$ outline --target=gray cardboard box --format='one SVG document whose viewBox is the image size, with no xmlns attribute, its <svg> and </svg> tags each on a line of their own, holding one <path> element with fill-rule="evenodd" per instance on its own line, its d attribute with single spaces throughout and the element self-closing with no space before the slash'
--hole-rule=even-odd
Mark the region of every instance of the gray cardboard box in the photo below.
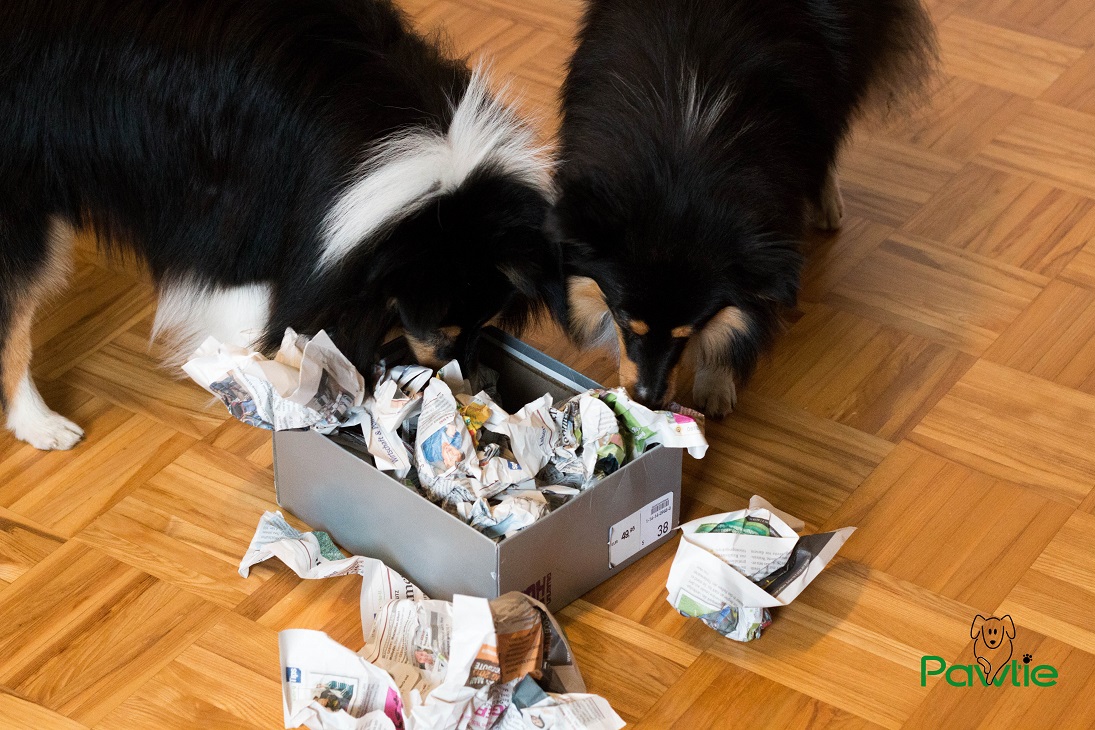
<svg viewBox="0 0 1095 730">
<path fill-rule="evenodd" d="M 679 523 L 682 451 L 678 449 L 654 448 L 524 530 L 497 543 L 376 468 L 351 449 L 313 431 L 283 431 L 274 433 L 275 479 L 278 504 L 314 528 L 327 531 L 345 551 L 380 559 L 415 583 L 433 598 L 449 599 L 456 593 L 492 598 L 513 590 L 526 592 L 558 610 L 667 541 Z M 560 401 L 597 385 L 593 381 L 498 330 L 485 333 L 480 359 L 499 373 L 500 405 L 512 411 L 547 392 Z"/>
</svg>

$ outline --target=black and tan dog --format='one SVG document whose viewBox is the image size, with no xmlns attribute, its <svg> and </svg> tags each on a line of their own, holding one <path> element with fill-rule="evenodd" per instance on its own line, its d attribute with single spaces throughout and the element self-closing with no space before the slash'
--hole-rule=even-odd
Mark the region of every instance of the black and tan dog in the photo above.
<svg viewBox="0 0 1095 730">
<path fill-rule="evenodd" d="M 795 304 L 802 258 L 798 244 L 808 224 L 833 229 L 841 224 L 842 206 L 834 165 L 852 119 L 876 98 L 887 103 L 925 78 L 934 54 L 933 29 L 916 0 L 590 0 L 564 87 L 559 200 L 548 227 L 564 244 L 570 275 L 571 332 L 582 343 L 603 339 L 619 348 L 622 380 L 642 402 L 660 407 L 672 396 L 677 370 L 687 349 L 696 360 L 695 398 L 698 406 L 714 417 L 729 412 L 736 400 L 735 379 L 745 380 L 779 328 L 781 307 Z"/>
</svg>

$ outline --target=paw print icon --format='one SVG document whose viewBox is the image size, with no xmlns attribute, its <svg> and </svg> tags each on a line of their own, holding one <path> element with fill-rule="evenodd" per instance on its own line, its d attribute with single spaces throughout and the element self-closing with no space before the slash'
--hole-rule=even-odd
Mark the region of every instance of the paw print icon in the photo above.
<svg viewBox="0 0 1095 730">
<path fill-rule="evenodd" d="M 1032 655 L 1028 653 L 1024 653 L 1023 656 L 1023 662 L 1024 664 L 1028 664 L 1030 663 L 1032 659 Z"/>
</svg>

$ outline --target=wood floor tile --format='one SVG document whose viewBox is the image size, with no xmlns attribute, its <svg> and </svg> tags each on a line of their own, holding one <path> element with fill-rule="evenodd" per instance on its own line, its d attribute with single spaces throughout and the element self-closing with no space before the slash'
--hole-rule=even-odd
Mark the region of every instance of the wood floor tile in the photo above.
<svg viewBox="0 0 1095 730">
<path fill-rule="evenodd" d="M 1095 289 L 1095 237 L 1093 237 L 1069 262 L 1059 275 L 1060 279 L 1091 289 Z"/>
<path fill-rule="evenodd" d="M 151 506 L 137 495 L 128 497 L 77 535 L 76 539 L 160 579 L 197 595 L 208 601 L 227 608 L 233 608 L 260 585 L 263 572 L 258 571 L 254 580 L 244 579 L 238 575 L 238 557 L 229 556 L 227 548 L 217 550 L 219 544 L 226 542 L 220 534 L 189 524 L 172 513 Z M 227 543 L 238 548 L 239 541 Z"/>
<path fill-rule="evenodd" d="M 194 438 L 203 438 L 229 417 L 222 405 L 188 379 L 181 371 L 167 369 L 150 349 L 149 340 L 151 320 L 145 319 L 84 360 L 67 375 L 70 382 L 77 387 Z"/>
<path fill-rule="evenodd" d="M 856 524 L 857 531 L 842 550 L 841 555 L 980 610 L 987 615 L 995 610 L 1069 517 L 1073 509 L 1024 488 L 977 472 L 906 444 L 900 444 L 829 520 L 827 529 Z"/>
<path fill-rule="evenodd" d="M 1090 132 L 1095 126 L 1095 116 L 1041 102 L 1035 102 L 1011 124 L 1002 131 L 975 159 L 981 163 L 1002 170 L 1030 175 L 1049 184 L 1089 197 L 1095 197 L 1095 139 Z"/>
<path fill-rule="evenodd" d="M 1083 55 L 1082 48 L 995 26 L 956 13 L 949 16 L 939 24 L 938 31 L 944 66 L 948 73 L 1010 92 L 1030 97 L 1037 97 L 1044 91 L 1073 63 Z"/>
<path fill-rule="evenodd" d="M 842 560 L 820 576 L 794 603 L 775 612 L 773 624 L 759 640 L 743 644 L 726 640 L 715 644 L 709 652 L 739 667 L 883 727 L 899 728 L 915 711 L 933 685 L 919 686 L 920 657 L 930 653 L 953 658 L 969 640 L 970 608 L 920 588 Z"/>
<path fill-rule="evenodd" d="M 1046 183 L 972 164 L 967 166 L 946 185 L 904 226 L 903 230 L 1011 265 L 1049 276 L 1059 274 L 1086 244 L 1095 238 L 1095 200 L 1055 188 Z"/>
<path fill-rule="evenodd" d="M 695 661 L 666 693 L 656 707 L 635 726 L 635 730 L 714 728 L 732 725 L 745 727 L 816 728 L 872 728 L 878 726 L 772 681 L 748 672 L 706 652 Z"/>
<path fill-rule="evenodd" d="M 1034 33 L 1043 37 L 1081 46 L 1095 42 L 1095 10 L 1087 0 L 1051 0 L 1034 3 L 1024 0 L 963 0 L 962 10 L 988 22 L 1027 33 Z"/>
<path fill-rule="evenodd" d="M 276 678 L 280 676 L 281 670 L 277 632 L 243 617 L 236 613 L 231 613 L 226 615 L 196 641 L 194 645 L 202 648 L 236 664 L 258 675 Z"/>
<path fill-rule="evenodd" d="M 31 701 L 7 693 L 4 688 L 0 688 L 0 717 L 3 717 L 4 726 L 9 730 L 41 730 L 46 727 L 55 730 L 87 730 L 85 726 L 66 717 Z"/>
<path fill-rule="evenodd" d="M 1045 102 L 1095 115 L 1095 47 L 1087 51 L 1076 63 L 1072 64 L 1040 98 Z"/>
<path fill-rule="evenodd" d="M 85 428 L 86 439 L 69 454 L 35 452 L 32 447 L 23 446 L 34 454 L 27 460 L 5 460 L 0 463 L 0 502 L 14 512 L 27 517 L 66 537 L 74 534 L 170 462 L 192 443 L 192 439 L 162 427 L 162 425 L 93 397 L 68 415 Z"/>
<path fill-rule="evenodd" d="M 885 225 L 899 226 L 920 209 L 961 167 L 961 163 L 944 156 L 874 136 L 864 134 L 855 138 L 842 156 L 838 167 L 846 213 Z"/>
<path fill-rule="evenodd" d="M 273 470 L 273 452 L 272 439 L 269 432 L 249 426 L 233 418 L 226 420 L 205 438 L 204 442 L 216 450 L 223 451 L 245 459 L 266 470 Z"/>
<path fill-rule="evenodd" d="M 890 124 L 885 133 L 915 146 L 959 160 L 968 160 L 986 145 L 1029 104 L 1028 99 L 969 79 L 941 74 L 924 103 L 905 113 L 900 120 L 887 120 Z"/>
<path fill-rule="evenodd" d="M 129 277 L 91 264 L 78 266 L 71 279 L 65 297 L 51 306 L 47 306 L 36 319 L 33 331 L 34 350 L 33 370 L 36 375 L 49 379 L 56 379 L 141 319 L 150 315 L 154 309 L 153 298 L 149 286 L 132 281 Z"/>
<path fill-rule="evenodd" d="M 46 557 L 64 543 L 64 537 L 56 534 L 22 516 L 0 507 L 0 580 L 4 585 L 9 584 Z"/>
<path fill-rule="evenodd" d="M 119 707 L 100 724 L 102 728 L 123 727 L 191 728 L 199 726 L 221 728 L 278 728 L 283 726 L 281 673 L 279 664 L 267 675 L 257 674 L 210 651 L 195 645 L 190 647 L 159 672 L 148 684 L 153 695 L 171 701 L 150 703 L 144 695 L 144 688 Z M 226 697 L 219 689 L 226 684 L 235 688 L 232 697 Z"/>
<path fill-rule="evenodd" d="M 777 344 L 770 363 L 760 366 L 751 386 L 764 395 L 804 408 L 822 418 L 830 419 L 894 442 L 901 440 L 952 386 L 974 362 L 974 358 L 955 350 L 824 305 L 815 305 Z"/>
<path fill-rule="evenodd" d="M 807 242 L 806 253 L 807 258 L 798 299 L 802 302 L 816 302 L 821 300 L 825 294 L 864 258 L 881 244 L 893 232 L 893 228 L 861 218 L 846 216 L 839 232 L 829 234 L 815 233 L 812 239 Z"/>
<path fill-rule="evenodd" d="M 1095 396 L 1095 291 L 1055 280 L 1048 287 L 985 354 L 986 359 Z"/>
<path fill-rule="evenodd" d="M 973 254 L 954 252 L 929 241 L 895 233 L 871 253 L 824 298 L 825 303 L 975 356 L 980 355 L 1030 303 L 1048 282 L 1044 277 Z"/>
<path fill-rule="evenodd" d="M 68 542 L 0 594 L 0 624 L 8 628 L 0 640 L 0 684 L 13 688 L 25 697 L 91 727 L 128 698 L 142 684 L 216 622 L 220 609 L 84 546 Z"/>
<path fill-rule="evenodd" d="M 1016 621 L 1031 629 L 1053 637 L 1091 654 L 1095 654 L 1095 613 L 1082 607 L 1090 607 L 1095 599 L 1095 562 L 1090 558 L 1095 552 L 1095 515 L 1077 511 L 1065 524 L 1000 606 L 999 611 L 1012 613 Z"/>
<path fill-rule="evenodd" d="M 1095 447 L 1095 398 L 981 359 L 977 362 L 911 433 L 910 440 L 927 449 L 979 471 L 1032 488 L 1053 499 L 1072 506 L 1079 504 L 1095 486 L 1095 464 L 1090 457 Z"/>
<path fill-rule="evenodd" d="M 885 457 L 894 446 L 890 442 L 793 407 L 750 390 L 745 390 L 733 414 L 720 422 L 709 422 L 708 433 L 714 458 L 685 461 L 685 492 L 719 511 L 742 510 L 755 493 L 813 526 L 823 524 Z"/>
<path fill-rule="evenodd" d="M 621 667 L 627 667 L 628 683 L 611 683 L 611 690 L 605 697 L 625 720 L 642 717 L 663 693 L 677 680 L 700 653 L 691 647 L 662 638 L 655 632 L 583 602 L 577 602 L 562 610 L 558 616 L 569 637 L 586 682 L 597 682 L 615 675 Z"/>
<path fill-rule="evenodd" d="M 235 715 L 216 706 L 204 698 L 199 698 L 155 678 L 141 686 L 140 692 L 103 719 L 93 730 L 114 730 L 119 727 L 128 730 L 190 730 L 194 728 L 215 728 L 219 730 L 266 730 L 271 727 L 280 728 L 283 723 L 274 726 L 254 724 L 240 719 Z"/>
<path fill-rule="evenodd" d="M 701 652 L 723 639 L 700 622 L 683 618 L 667 601 L 666 582 L 679 540 L 673 539 L 638 561 L 633 570 L 623 571 L 586 594 L 582 600 L 673 640 Z M 693 514 L 687 516 L 682 513 L 682 520 L 696 518 Z M 703 514 L 714 514 L 715 508 L 708 508 Z"/>
<path fill-rule="evenodd" d="M 325 632 L 333 639 L 356 651 L 364 645 L 360 610 L 361 578 L 356 574 L 321 580 L 304 580 L 294 577 L 295 587 L 263 614 L 257 621 L 262 626 L 277 631 L 293 628 L 311 629 Z M 269 568 L 278 572 L 291 572 L 277 560 L 278 564 Z"/>
</svg>

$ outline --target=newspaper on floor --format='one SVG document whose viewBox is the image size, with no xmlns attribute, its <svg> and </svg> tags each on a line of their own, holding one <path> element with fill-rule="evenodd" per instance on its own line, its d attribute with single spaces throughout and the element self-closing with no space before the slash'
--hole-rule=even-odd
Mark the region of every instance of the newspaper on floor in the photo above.
<svg viewBox="0 0 1095 730">
<path fill-rule="evenodd" d="M 184 371 L 201 386 L 223 401 L 232 415 L 246 424 L 272 430 L 307 428 L 329 431 L 351 419 L 366 393 L 364 379 L 322 330 L 311 339 L 287 329 L 281 346 L 273 361 L 258 353 L 208 338 L 183 367 Z"/>
<path fill-rule="evenodd" d="M 681 526 L 682 537 L 667 580 L 668 600 L 684 616 L 696 617 L 726 637 L 740 641 L 756 640 L 771 622 L 770 608 L 790 604 L 822 570 L 856 528 L 846 527 L 829 533 L 801 536 L 796 532 L 805 526 L 800 520 L 778 510 L 759 496 L 753 496 L 747 509 L 698 519 Z"/>
<path fill-rule="evenodd" d="M 306 726 L 315 730 L 468 730 L 552 728 L 559 730 L 617 730 L 625 725 L 602 697 L 587 694 L 564 631 L 543 604 L 521 593 L 509 593 L 492 601 L 457 595 L 453 602 L 430 600 L 408 581 L 378 561 L 361 557 L 345 558 L 324 533 L 302 533 L 289 526 L 279 513 L 265 512 L 239 568 L 244 577 L 252 565 L 276 556 L 303 578 L 320 578 L 359 573 L 363 577 L 362 604 L 364 647 L 355 653 L 317 630 L 283 630 L 279 635 L 283 688 L 283 712 L 286 727 Z"/>
<path fill-rule="evenodd" d="M 288 524 L 280 512 L 264 512 L 248 549 L 239 566 L 239 574 L 246 579 L 252 566 L 276 556 L 301 578 L 316 579 L 355 574 L 363 578 L 360 602 L 363 634 L 368 640 L 376 616 L 383 606 L 394 600 L 409 599 L 420 601 L 428 598 L 419 588 L 379 560 L 360 556 L 346 558 L 326 533 L 317 531 L 302 533 Z"/>
</svg>

